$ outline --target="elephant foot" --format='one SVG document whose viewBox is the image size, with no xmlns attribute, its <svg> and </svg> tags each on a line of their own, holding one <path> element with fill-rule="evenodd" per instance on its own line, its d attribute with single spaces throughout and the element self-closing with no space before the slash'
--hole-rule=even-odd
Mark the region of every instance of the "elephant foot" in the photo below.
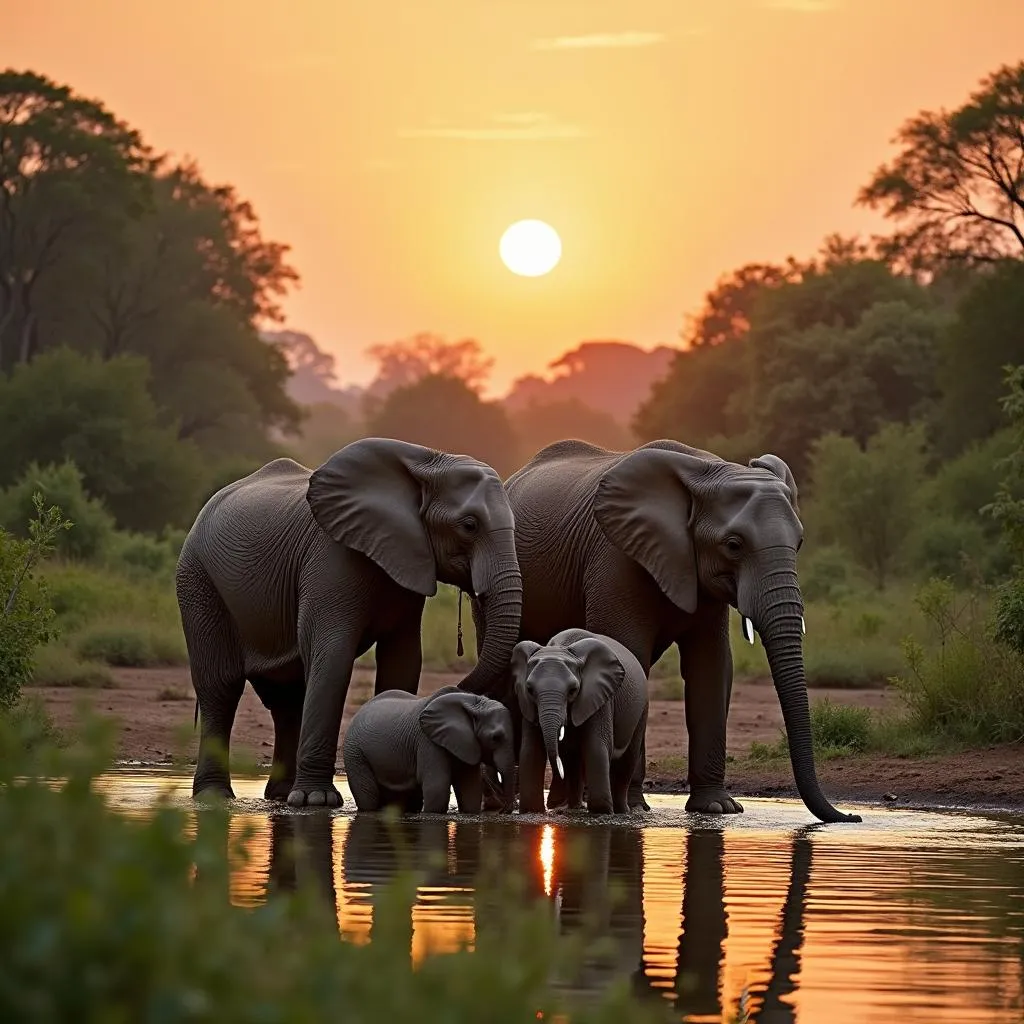
<svg viewBox="0 0 1024 1024">
<path fill-rule="evenodd" d="M 264 798 L 269 801 L 286 802 L 294 787 L 294 779 L 279 779 L 269 778 L 265 788 Z"/>
<path fill-rule="evenodd" d="M 743 806 L 727 793 L 724 788 L 712 786 L 698 786 L 692 788 L 691 794 L 685 806 L 686 812 L 694 812 L 716 814 L 728 814 L 743 813 Z"/>
<path fill-rule="evenodd" d="M 325 787 L 321 784 L 298 784 L 293 786 L 287 797 L 287 804 L 292 807 L 308 806 L 313 807 L 339 807 L 343 805 L 342 795 L 332 783 Z"/>
<path fill-rule="evenodd" d="M 210 782 L 193 787 L 193 799 L 202 803 L 217 803 L 235 799 L 235 795 L 230 784 L 221 782 Z"/>
</svg>

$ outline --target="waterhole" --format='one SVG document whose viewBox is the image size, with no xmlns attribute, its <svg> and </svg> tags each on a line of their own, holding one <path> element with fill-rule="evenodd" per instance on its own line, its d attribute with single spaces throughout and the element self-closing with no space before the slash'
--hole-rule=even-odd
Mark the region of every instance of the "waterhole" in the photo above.
<svg viewBox="0 0 1024 1024">
<path fill-rule="evenodd" d="M 731 1021 L 740 1009 L 754 1022 L 1018 1022 L 1024 1019 L 1024 819 L 1011 816 L 862 808 L 863 823 L 817 826 L 801 803 L 778 800 L 745 800 L 745 814 L 723 818 L 684 814 L 685 797 L 650 795 L 652 810 L 638 821 L 566 816 L 409 816 L 392 826 L 379 815 L 358 815 L 343 784 L 344 809 L 291 812 L 260 799 L 265 779 L 237 779 L 229 831 L 240 837 L 248 828 L 247 859 L 232 866 L 229 897 L 236 905 L 257 906 L 274 890 L 312 889 L 335 908 L 340 936 L 355 942 L 372 941 L 375 894 L 401 867 L 400 848 L 427 874 L 409 911 L 410 954 L 414 960 L 469 945 L 488 927 L 487 907 L 477 904 L 476 873 L 489 857 L 523 869 L 532 898 L 543 901 L 557 934 L 568 935 L 591 915 L 610 944 L 577 984 L 592 990 L 623 976 L 640 996 L 668 1001 L 680 1021 Z M 189 810 L 190 828 L 202 827 L 202 812 L 190 802 L 191 776 L 115 770 L 96 781 L 114 808 L 131 815 L 146 815 L 162 793 Z M 289 856 L 290 840 L 298 840 L 300 855 Z"/>
</svg>

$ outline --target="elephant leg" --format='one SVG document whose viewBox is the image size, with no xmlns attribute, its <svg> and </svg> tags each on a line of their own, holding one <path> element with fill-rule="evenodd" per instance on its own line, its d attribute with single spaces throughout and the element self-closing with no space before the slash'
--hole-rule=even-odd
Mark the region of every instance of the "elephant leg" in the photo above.
<svg viewBox="0 0 1024 1024">
<path fill-rule="evenodd" d="M 646 771 L 646 730 L 641 735 L 639 741 L 639 748 L 633 773 L 629 782 L 627 799 L 630 810 L 640 810 L 647 811 L 651 809 L 644 795 L 643 787 Z"/>
<path fill-rule="evenodd" d="M 300 731 L 295 781 L 287 799 L 289 806 L 342 806 L 342 797 L 334 784 L 335 766 L 343 709 L 350 683 L 355 658 L 354 645 L 344 639 L 340 643 L 329 635 L 309 635 L 301 638 L 304 660 L 306 684 Z"/>
<path fill-rule="evenodd" d="M 609 814 L 614 811 L 610 776 L 610 737 L 603 736 L 598 729 L 588 729 L 582 743 L 587 786 L 587 809 L 592 814 Z"/>
<path fill-rule="evenodd" d="M 249 681 L 258 697 L 271 714 L 275 732 L 274 746 L 270 776 L 265 787 L 265 798 L 269 800 L 284 801 L 293 788 L 296 771 L 296 762 L 302 716 L 304 686 L 288 683 L 277 683 L 256 677 Z"/>
<path fill-rule="evenodd" d="M 428 813 L 447 814 L 452 787 L 452 773 L 447 752 L 431 743 L 420 751 L 420 759 L 417 766 L 418 781 L 423 795 L 423 812 Z"/>
<path fill-rule="evenodd" d="M 245 686 L 244 653 L 230 614 L 205 571 L 184 561 L 177 570 L 176 585 L 192 680 L 197 699 L 200 724 L 200 739 L 193 785 L 193 797 L 207 795 L 234 798 L 230 777 L 230 737 L 236 712 Z"/>
<path fill-rule="evenodd" d="M 378 694 L 387 689 L 397 689 L 413 694 L 417 693 L 422 667 L 421 616 L 411 616 L 396 630 L 377 641 L 375 653 L 376 668 L 374 693 Z"/>
<path fill-rule="evenodd" d="M 541 731 L 536 724 L 524 720 L 522 724 L 522 741 L 520 749 L 519 772 L 519 813 L 543 813 L 545 809 L 543 788 L 546 756 Z"/>
<path fill-rule="evenodd" d="M 453 785 L 459 813 L 477 814 L 481 811 L 483 792 L 483 780 L 479 766 L 461 765 L 454 774 Z"/>
<path fill-rule="evenodd" d="M 345 767 L 346 779 L 358 811 L 379 811 L 386 802 L 386 795 L 381 790 L 369 765 L 358 751 L 353 751 L 345 758 Z"/>
<path fill-rule="evenodd" d="M 688 765 L 689 798 L 685 810 L 711 813 L 742 813 L 742 805 L 729 795 L 725 787 L 725 767 L 727 716 L 733 669 L 728 632 L 728 606 L 712 607 L 700 617 L 684 640 L 679 642 L 680 662 L 685 682 L 684 694 L 686 726 L 689 740 Z"/>
<path fill-rule="evenodd" d="M 611 774 L 612 795 L 615 813 L 629 813 L 631 809 L 629 798 L 631 787 L 638 776 L 642 787 L 645 766 L 644 755 L 644 743 L 648 713 L 645 707 L 631 740 L 623 754 L 612 765 Z"/>
</svg>

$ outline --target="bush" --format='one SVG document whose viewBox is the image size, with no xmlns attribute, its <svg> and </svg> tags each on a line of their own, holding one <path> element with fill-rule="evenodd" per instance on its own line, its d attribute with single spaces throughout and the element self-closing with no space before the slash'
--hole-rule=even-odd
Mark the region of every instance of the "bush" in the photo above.
<svg viewBox="0 0 1024 1024">
<path fill-rule="evenodd" d="M 10 709 L 18 702 L 23 685 L 30 680 L 36 651 L 43 644 L 57 636 L 54 624 L 54 613 L 44 583 L 36 577 L 35 568 L 39 560 L 51 551 L 57 541 L 60 531 L 69 529 L 72 523 L 64 519 L 59 509 L 52 507 L 44 512 L 41 494 L 34 497 L 35 516 L 29 521 L 29 539 L 21 542 L 0 528 L 0 710 Z"/>
<path fill-rule="evenodd" d="M 150 667 L 186 664 L 188 659 L 183 633 L 180 629 L 167 628 L 158 624 L 142 623 L 96 622 L 79 631 L 74 640 L 75 649 L 80 658 L 123 667 Z"/>
<path fill-rule="evenodd" d="M 31 463 L 19 481 L 0 494 L 0 526 L 18 536 L 27 536 L 27 525 L 33 515 L 34 494 L 39 493 L 47 504 L 56 505 L 74 524 L 74 529 L 60 533 L 54 548 L 56 554 L 84 560 L 98 557 L 106 548 L 114 534 L 115 521 L 102 503 L 86 493 L 81 473 L 72 461 L 66 461 L 58 465 L 39 466 L 36 462 Z"/>
<path fill-rule="evenodd" d="M 167 532 L 159 537 L 145 534 L 117 531 L 107 546 L 107 555 L 103 562 L 107 567 L 132 579 L 161 579 L 171 583 L 180 549 L 185 535 L 184 531 Z"/>
<path fill-rule="evenodd" d="M 905 642 L 906 671 L 892 679 L 908 708 L 911 726 L 924 733 L 967 744 L 984 744 L 1024 740 L 1024 664 L 1016 653 L 997 643 L 991 634 L 989 616 L 977 594 L 958 597 L 949 581 L 933 580 L 919 590 L 916 602 L 933 629 L 931 641 L 927 646 L 911 638 Z"/>
<path fill-rule="evenodd" d="M 51 644 L 41 648 L 35 655 L 31 683 L 38 686 L 88 688 L 108 688 L 114 685 L 113 677 L 107 665 L 95 660 L 85 660 L 61 644 Z"/>
<path fill-rule="evenodd" d="M 801 590 L 806 601 L 831 601 L 848 593 L 850 589 L 850 563 L 849 558 L 840 546 L 833 544 L 816 547 L 800 557 L 799 574 Z"/>
<path fill-rule="evenodd" d="M 256 908 L 233 906 L 229 898 L 229 859 L 246 860 L 247 830 L 230 840 L 228 812 L 216 807 L 196 811 L 196 829 L 188 828 L 188 814 L 163 802 L 148 817 L 116 815 L 91 783 L 109 762 L 110 733 L 87 721 L 79 731 L 84 739 L 62 753 L 49 745 L 34 752 L 25 750 L 25 732 L 0 724 L 0 829 L 5 838 L 0 858 L 0 944 L 0 1019 L 29 1023 L 55 1020 L 197 1022 L 248 1020 L 267 1022 L 444 1020 L 477 1024 L 484 1006 L 493 1024 L 509 1024 L 570 1014 L 574 1023 L 667 1021 L 668 1007 L 660 1000 L 638 1003 L 625 979 L 588 998 L 571 995 L 563 982 L 582 961 L 589 928 L 569 940 L 554 935 L 546 900 L 529 906 L 516 872 L 497 864 L 478 883 L 496 918 L 477 939 L 476 951 L 431 955 L 414 968 L 409 954 L 408 913 L 424 866 L 403 872 L 375 898 L 373 940 L 361 945 L 339 938 L 334 909 L 311 889 L 273 893 Z"/>
<path fill-rule="evenodd" d="M 1020 655 L 1024 657 L 1024 575 L 1019 575 L 1002 586 L 998 594 L 995 612 L 995 639 Z"/>
<path fill-rule="evenodd" d="M 869 709 L 855 705 L 835 703 L 826 698 L 810 702 L 810 715 L 814 752 L 816 760 L 827 760 L 835 757 L 861 753 L 878 746 L 878 725 Z M 747 758 L 754 761 L 766 761 L 789 758 L 788 737 L 781 730 L 779 738 L 772 743 L 752 741 Z"/>
<path fill-rule="evenodd" d="M 975 573 L 979 573 L 984 578 L 991 578 L 1006 567 L 1005 560 L 999 560 L 999 543 L 988 538 L 980 519 L 957 519 L 947 514 L 923 518 L 914 536 L 912 564 L 926 578 L 937 577 L 948 578 L 960 583 L 974 582 Z"/>
</svg>

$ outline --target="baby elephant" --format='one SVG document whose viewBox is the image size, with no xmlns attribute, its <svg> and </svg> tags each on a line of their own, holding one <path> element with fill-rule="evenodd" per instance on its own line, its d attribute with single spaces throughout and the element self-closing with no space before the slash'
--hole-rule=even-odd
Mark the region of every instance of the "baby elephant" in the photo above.
<svg viewBox="0 0 1024 1024">
<path fill-rule="evenodd" d="M 542 812 L 545 760 L 550 762 L 553 772 L 566 780 L 570 807 L 581 807 L 582 784 L 585 776 L 588 810 L 592 813 L 629 813 L 628 790 L 632 774 L 643 769 L 639 762 L 648 714 L 647 679 L 640 663 L 624 646 L 609 637 L 577 628 L 560 631 L 544 647 L 532 641 L 519 641 L 512 655 L 512 680 L 524 718 L 519 764 L 520 812 Z M 568 767 L 563 767 L 560 749 L 566 756 Z"/>
<path fill-rule="evenodd" d="M 375 811 L 393 803 L 410 812 L 446 813 L 453 786 L 460 812 L 479 813 L 482 801 L 481 762 L 495 768 L 502 785 L 503 811 L 511 813 L 514 795 L 514 759 L 513 726 L 509 710 L 495 700 L 447 686 L 424 698 L 399 690 L 386 690 L 368 700 L 353 716 L 343 743 L 345 770 L 358 811 Z"/>
</svg>

